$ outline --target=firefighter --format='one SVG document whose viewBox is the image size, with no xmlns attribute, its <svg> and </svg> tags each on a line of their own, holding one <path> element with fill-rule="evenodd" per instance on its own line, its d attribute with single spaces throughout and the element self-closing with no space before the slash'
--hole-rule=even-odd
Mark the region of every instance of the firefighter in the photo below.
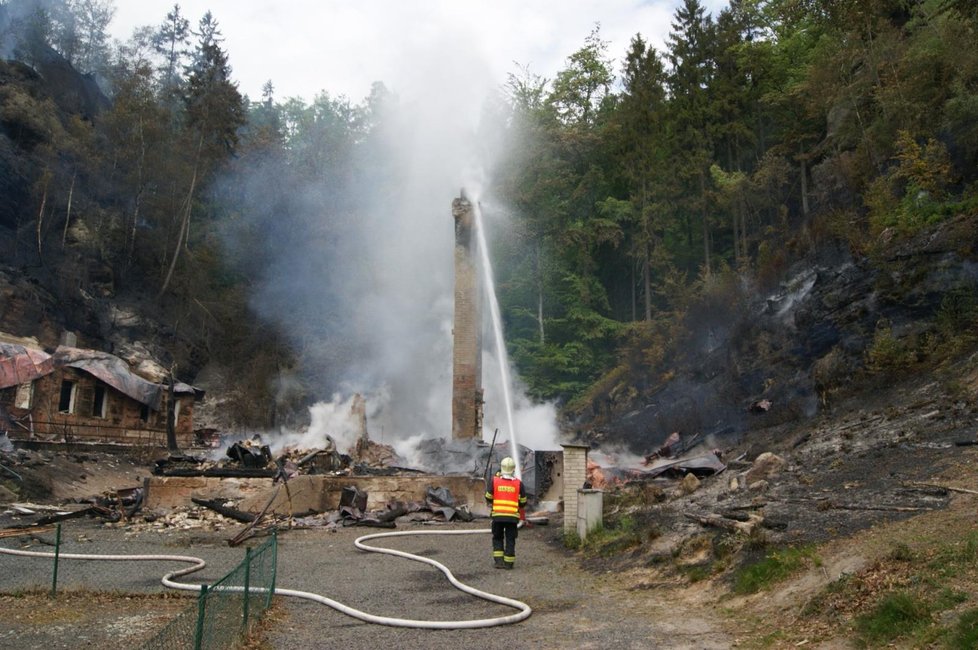
<svg viewBox="0 0 978 650">
<path fill-rule="evenodd" d="M 519 522 L 527 500 L 521 480 L 515 477 L 515 461 L 507 456 L 500 463 L 500 471 L 487 483 L 485 498 L 491 509 L 493 558 L 496 568 L 513 569 L 515 561 L 515 547 Z"/>
</svg>

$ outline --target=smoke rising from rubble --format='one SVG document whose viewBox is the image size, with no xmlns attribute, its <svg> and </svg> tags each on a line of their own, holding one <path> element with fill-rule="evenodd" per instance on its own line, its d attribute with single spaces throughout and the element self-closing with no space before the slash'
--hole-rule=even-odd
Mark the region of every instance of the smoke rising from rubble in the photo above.
<svg viewBox="0 0 978 650">
<path fill-rule="evenodd" d="M 333 436 L 342 452 L 351 445 L 343 419 L 354 391 L 362 394 L 368 406 L 368 429 L 372 440 L 394 445 L 405 458 L 411 454 L 404 441 L 451 437 L 453 270 L 454 226 L 450 205 L 462 187 L 473 200 L 491 172 L 493 151 L 500 151 L 499 132 L 482 121 L 498 84 L 463 32 L 424 46 L 424 51 L 404 52 L 402 75 L 388 84 L 397 99 L 377 115 L 380 127 L 353 148 L 350 160 L 336 167 L 337 177 L 301 182 L 292 178 L 274 178 L 275 185 L 296 188 L 287 198 L 292 219 L 265 220 L 261 236 L 268 250 L 268 263 L 253 271 L 261 275 L 252 303 L 257 312 L 280 329 L 299 353 L 300 368 L 282 370 L 301 377 L 306 391 L 334 397 L 310 408 L 311 425 L 304 434 L 289 434 L 277 444 L 320 446 L 323 433 Z M 555 408 L 531 403 L 517 391 L 517 440 L 530 447 L 555 448 L 557 435 Z M 487 430 L 504 422 L 496 365 L 488 358 L 483 361 Z M 268 169 L 256 169 L 233 179 L 252 203 L 268 202 L 267 214 L 282 213 L 281 207 L 264 196 L 269 183 Z M 301 399 L 294 382 L 281 382 L 280 401 L 283 406 Z M 485 345 L 492 346 L 492 336 L 484 336 Z"/>
</svg>

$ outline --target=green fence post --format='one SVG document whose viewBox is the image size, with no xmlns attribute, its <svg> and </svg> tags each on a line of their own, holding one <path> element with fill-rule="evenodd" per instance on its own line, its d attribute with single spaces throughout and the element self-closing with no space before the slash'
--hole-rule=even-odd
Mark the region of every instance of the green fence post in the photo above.
<svg viewBox="0 0 978 650">
<path fill-rule="evenodd" d="M 277 529 L 273 529 L 271 546 L 272 558 L 271 562 L 272 570 L 271 584 L 266 588 L 268 589 L 265 607 L 266 609 L 271 606 L 273 596 L 275 589 L 277 574 Z"/>
<path fill-rule="evenodd" d="M 247 630 L 249 614 L 249 588 L 250 576 L 251 554 L 251 549 L 249 546 L 246 550 L 244 564 L 244 592 L 243 615 L 243 629 Z"/>
<path fill-rule="evenodd" d="M 208 589 L 207 585 L 202 585 L 198 603 L 198 613 L 195 633 L 194 650 L 201 650 L 203 637 L 207 595 Z"/>
<path fill-rule="evenodd" d="M 51 597 L 54 598 L 56 594 L 57 579 L 58 575 L 59 559 L 61 536 L 61 523 L 57 523 L 56 531 L 55 550 L 51 593 Z"/>
</svg>

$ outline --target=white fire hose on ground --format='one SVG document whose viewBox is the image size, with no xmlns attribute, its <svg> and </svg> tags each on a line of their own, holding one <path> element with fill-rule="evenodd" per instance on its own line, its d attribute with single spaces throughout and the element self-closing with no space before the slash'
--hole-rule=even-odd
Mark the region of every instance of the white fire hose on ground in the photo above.
<svg viewBox="0 0 978 650">
<path fill-rule="evenodd" d="M 519 622 L 529 617 L 533 610 L 523 602 L 476 589 L 459 581 L 446 566 L 432 559 L 393 549 L 370 546 L 364 543 L 368 540 L 399 536 L 485 534 L 490 530 L 474 530 L 430 531 L 412 531 L 372 534 L 357 538 L 353 543 L 358 549 L 397 556 L 431 565 L 440 570 L 454 587 L 473 596 L 520 610 L 515 614 L 492 618 L 457 621 L 430 621 L 377 616 L 348 606 L 327 597 L 314 593 L 290 589 L 276 588 L 274 594 L 302 598 L 323 604 L 351 617 L 370 623 L 399 627 L 427 629 L 467 629 L 500 626 Z M 58 553 L 58 559 L 67 559 L 102 561 L 165 561 L 188 563 L 192 566 L 164 574 L 161 581 L 164 586 L 174 589 L 199 592 L 202 585 L 178 582 L 173 579 L 202 570 L 207 565 L 203 559 L 190 556 L 168 555 L 105 555 Z M 51 558 L 56 557 L 54 553 L 28 551 L 0 548 L 0 554 L 30 557 Z M 243 587 L 236 587 L 235 591 L 243 591 Z M 264 590 L 254 589 L 258 593 Z"/>
</svg>

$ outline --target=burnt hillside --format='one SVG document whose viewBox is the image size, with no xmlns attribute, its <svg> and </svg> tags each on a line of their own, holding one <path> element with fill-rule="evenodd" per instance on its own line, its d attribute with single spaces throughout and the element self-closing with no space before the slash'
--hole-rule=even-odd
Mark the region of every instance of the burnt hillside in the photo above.
<svg viewBox="0 0 978 650">
<path fill-rule="evenodd" d="M 978 215 L 964 214 L 903 239 L 888 231 L 865 252 L 856 254 L 846 242 L 838 241 L 793 264 L 775 291 L 763 292 L 731 276 L 721 288 L 690 306 L 671 356 L 651 374 L 646 367 L 628 369 L 611 388 L 595 393 L 576 413 L 579 436 L 598 445 L 624 445 L 640 455 L 658 447 L 670 433 L 717 435 L 719 445 L 736 443 L 758 431 L 786 423 L 798 424 L 832 409 L 844 397 L 850 400 L 913 376 L 931 374 L 973 351 L 975 344 L 974 322 L 978 312 Z"/>
</svg>

